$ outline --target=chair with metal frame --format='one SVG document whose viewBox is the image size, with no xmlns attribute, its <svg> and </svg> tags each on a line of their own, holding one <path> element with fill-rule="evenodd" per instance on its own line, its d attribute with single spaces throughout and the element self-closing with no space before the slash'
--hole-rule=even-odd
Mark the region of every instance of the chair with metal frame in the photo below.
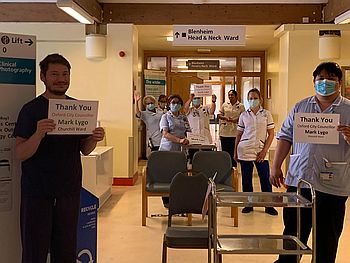
<svg viewBox="0 0 350 263">
<path fill-rule="evenodd" d="M 142 226 L 146 226 L 146 218 L 148 215 L 148 197 L 154 196 L 165 197 L 169 196 L 170 184 L 174 176 L 179 172 L 187 173 L 187 161 L 186 157 L 184 153 L 179 151 L 154 151 L 149 155 L 147 165 L 143 170 L 142 183 Z"/>
<path fill-rule="evenodd" d="M 168 226 L 163 238 L 163 244 L 162 263 L 167 263 L 167 248 L 184 249 L 208 249 L 208 262 L 211 263 L 211 237 L 210 239 L 211 232 L 209 228 L 211 212 L 208 213 L 209 217 L 206 226 L 173 226 L 172 216 L 176 214 L 186 213 L 197 214 L 202 214 L 203 205 L 206 199 L 206 195 L 208 187 L 208 179 L 205 175 L 200 173 L 196 175 L 192 176 L 185 175 L 184 173 L 177 173 L 173 179 L 170 186 L 170 200 L 169 207 Z"/>
<path fill-rule="evenodd" d="M 192 163 L 192 174 L 202 173 L 211 178 L 215 175 L 215 181 L 218 191 L 238 192 L 238 177 L 236 168 L 232 167 L 232 163 L 230 155 L 226 152 L 222 151 L 200 151 L 195 153 Z M 238 207 L 231 207 L 231 216 L 234 220 L 234 226 L 238 227 Z"/>
</svg>

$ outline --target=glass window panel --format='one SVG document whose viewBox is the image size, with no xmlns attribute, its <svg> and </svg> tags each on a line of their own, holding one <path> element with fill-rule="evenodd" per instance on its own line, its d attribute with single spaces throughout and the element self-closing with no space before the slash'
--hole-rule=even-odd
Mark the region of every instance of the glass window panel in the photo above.
<svg viewBox="0 0 350 263">
<path fill-rule="evenodd" d="M 260 77 L 242 77 L 242 95 L 241 102 L 243 102 L 246 109 L 250 108 L 249 107 L 247 99 L 247 97 L 249 90 L 253 88 L 258 88 L 256 89 L 260 90 Z"/>
<path fill-rule="evenodd" d="M 254 72 L 261 72 L 261 58 L 259 57 L 254 57 L 254 64 L 253 62 L 254 70 L 253 68 Z"/>
<path fill-rule="evenodd" d="M 216 107 L 214 114 L 216 115 L 218 114 L 220 110 L 221 92 L 221 87 L 223 87 L 219 84 L 213 84 L 212 87 L 212 94 L 215 94 L 217 98 Z M 205 101 L 204 105 L 211 105 L 212 101 L 212 98 L 210 97 L 205 97 Z"/>
<path fill-rule="evenodd" d="M 241 61 L 242 61 L 242 72 L 260 72 L 261 70 L 261 58 L 259 57 L 243 57 Z"/>
<path fill-rule="evenodd" d="M 172 57 L 171 60 L 171 72 L 235 72 L 236 70 L 236 58 L 234 57 Z M 219 60 L 219 70 L 188 70 L 187 63 L 188 60 Z"/>
<path fill-rule="evenodd" d="M 161 70 L 165 71 L 166 69 L 166 63 L 167 58 L 165 57 L 148 57 L 147 60 L 147 69 L 152 70 Z"/>
</svg>

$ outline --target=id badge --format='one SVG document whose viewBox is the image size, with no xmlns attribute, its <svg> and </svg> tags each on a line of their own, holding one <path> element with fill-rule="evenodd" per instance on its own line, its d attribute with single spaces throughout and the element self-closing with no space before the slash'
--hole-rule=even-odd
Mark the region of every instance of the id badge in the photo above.
<svg viewBox="0 0 350 263">
<path fill-rule="evenodd" d="M 321 180 L 326 181 L 332 181 L 333 179 L 333 173 L 331 172 L 321 172 L 320 175 Z"/>
</svg>

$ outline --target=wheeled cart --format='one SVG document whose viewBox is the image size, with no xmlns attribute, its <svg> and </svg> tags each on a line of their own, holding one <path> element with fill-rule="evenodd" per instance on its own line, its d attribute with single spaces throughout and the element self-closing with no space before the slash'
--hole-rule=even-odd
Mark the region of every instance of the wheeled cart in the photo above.
<svg viewBox="0 0 350 263">
<path fill-rule="evenodd" d="M 261 192 L 222 192 L 216 191 L 215 183 L 211 179 L 212 195 L 211 202 L 212 209 L 210 209 L 212 213 L 211 228 L 212 231 L 211 236 L 213 242 L 214 252 L 214 262 L 222 262 L 222 254 L 277 254 L 300 255 L 312 255 L 312 263 L 315 263 L 316 243 L 316 226 L 315 193 L 314 189 L 310 183 L 304 180 L 299 181 L 296 193 L 278 192 L 271 193 Z M 235 207 L 292 207 L 297 208 L 297 236 L 260 234 L 258 235 L 218 234 L 217 227 L 217 208 L 222 206 Z M 312 209 L 312 244 L 311 248 L 304 244 L 300 240 L 300 208 L 308 208 Z M 312 200 L 308 200 L 301 195 L 301 187 L 306 184 L 311 188 Z M 300 262 L 300 256 L 297 261 Z"/>
</svg>

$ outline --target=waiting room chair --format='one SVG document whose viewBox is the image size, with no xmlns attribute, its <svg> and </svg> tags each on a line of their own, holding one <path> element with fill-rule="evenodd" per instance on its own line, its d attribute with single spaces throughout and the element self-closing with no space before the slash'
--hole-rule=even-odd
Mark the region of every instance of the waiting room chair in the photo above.
<svg viewBox="0 0 350 263">
<path fill-rule="evenodd" d="M 155 151 L 150 154 L 148 159 L 147 166 L 143 169 L 142 184 L 142 226 L 146 226 L 146 218 L 148 215 L 148 197 L 152 196 L 156 196 L 163 197 L 169 196 L 170 184 L 174 176 L 179 172 L 186 173 L 187 169 L 187 162 L 185 154 L 183 152 L 167 151 Z"/>
<path fill-rule="evenodd" d="M 202 214 L 202 210 L 205 199 L 208 186 L 208 179 L 205 175 L 200 173 L 193 176 L 189 176 L 182 173 L 177 173 L 173 179 L 170 186 L 170 200 L 169 207 L 168 226 L 163 238 L 163 242 L 162 263 L 167 263 L 167 248 L 184 249 L 208 249 L 208 262 L 211 262 L 211 247 L 212 249 L 209 227 L 209 218 L 206 226 L 194 227 L 196 226 L 173 226 L 172 216 L 176 214 L 187 213 L 198 214 Z"/>
<path fill-rule="evenodd" d="M 232 163 L 230 155 L 226 152 L 222 151 L 200 151 L 195 153 L 192 163 L 192 174 L 202 173 L 211 178 L 216 174 L 215 179 L 216 187 L 218 191 L 238 191 L 238 177 L 236 168 L 232 167 Z M 231 207 L 231 216 L 234 220 L 234 226 L 238 227 L 238 207 Z"/>
</svg>

